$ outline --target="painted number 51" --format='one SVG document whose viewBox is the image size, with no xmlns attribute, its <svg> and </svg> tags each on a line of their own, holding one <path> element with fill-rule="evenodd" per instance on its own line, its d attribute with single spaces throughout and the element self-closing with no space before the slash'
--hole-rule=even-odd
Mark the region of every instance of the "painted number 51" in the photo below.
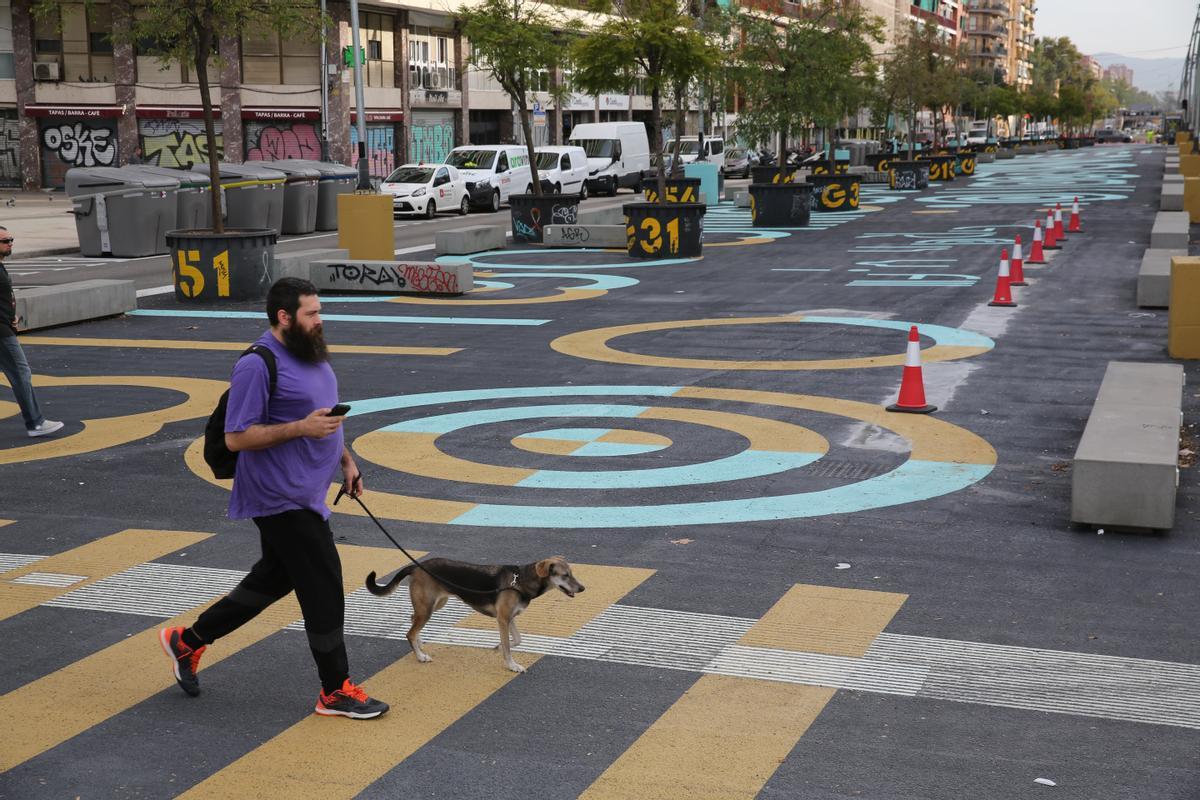
<svg viewBox="0 0 1200 800">
<path fill-rule="evenodd" d="M 200 254 L 198 250 L 177 251 L 179 286 L 184 297 L 198 297 L 203 293 L 206 283 L 204 273 L 199 267 Z M 218 297 L 228 297 L 230 293 L 229 250 L 223 250 L 212 259 L 212 269 L 216 276 Z"/>
</svg>

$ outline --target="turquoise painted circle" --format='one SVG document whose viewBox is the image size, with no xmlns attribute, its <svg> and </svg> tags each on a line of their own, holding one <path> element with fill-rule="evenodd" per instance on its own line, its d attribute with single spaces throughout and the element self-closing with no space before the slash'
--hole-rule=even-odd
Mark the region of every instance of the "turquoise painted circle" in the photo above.
<svg viewBox="0 0 1200 800">
<path fill-rule="evenodd" d="M 523 249 L 521 250 L 498 250 L 468 255 L 447 255 L 439 256 L 435 259 L 436 263 L 447 265 L 467 263 L 477 269 L 496 270 L 530 269 L 535 270 L 561 270 L 567 265 L 557 264 L 497 263 L 482 262 L 477 259 L 489 257 L 532 255 L 546 256 L 549 250 Z M 619 269 L 639 268 L 685 264 L 697 262 L 701 258 L 676 258 L 671 259 L 623 261 L 619 263 L 590 265 L 578 264 L 569 265 L 572 270 Z M 572 248 L 556 248 L 553 252 L 566 254 L 575 253 L 596 255 L 603 251 Z"/>
</svg>

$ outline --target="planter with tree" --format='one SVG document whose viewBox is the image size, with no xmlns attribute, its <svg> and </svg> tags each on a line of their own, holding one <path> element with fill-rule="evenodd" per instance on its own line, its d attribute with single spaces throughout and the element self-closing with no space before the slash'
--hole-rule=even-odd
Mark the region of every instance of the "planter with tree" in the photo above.
<svg viewBox="0 0 1200 800">
<path fill-rule="evenodd" d="M 937 79 L 937 71 L 944 45 L 936 28 L 930 25 L 920 26 L 910 22 L 908 27 L 898 32 L 896 47 L 883 61 L 882 78 L 883 90 L 892 94 L 899 113 L 903 114 L 907 132 L 907 152 L 904 158 L 899 157 L 890 163 L 889 187 L 898 190 L 911 190 L 928 188 L 930 176 L 930 163 L 917 159 L 916 134 L 918 114 L 926 105 Z"/>
<path fill-rule="evenodd" d="M 669 201 L 663 158 L 663 95 L 681 83 L 718 68 L 720 51 L 696 25 L 687 0 L 601 0 L 591 8 L 606 15 L 602 22 L 583 33 L 572 48 L 574 86 L 588 93 L 626 92 L 640 76 L 651 99 L 650 143 L 656 171 L 654 192 L 658 201 L 624 204 L 629 256 L 643 258 L 684 257 L 700 256 L 702 248 L 702 226 L 705 204 Z"/>
</svg>

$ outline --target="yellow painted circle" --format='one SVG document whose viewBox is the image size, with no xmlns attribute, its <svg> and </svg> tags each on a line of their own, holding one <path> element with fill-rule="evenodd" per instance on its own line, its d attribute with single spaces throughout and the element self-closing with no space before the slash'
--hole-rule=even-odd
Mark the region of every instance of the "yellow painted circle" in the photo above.
<svg viewBox="0 0 1200 800">
<path fill-rule="evenodd" d="M 516 448 L 530 452 L 546 455 L 569 455 L 584 445 L 584 441 L 535 437 L 526 434 L 512 438 L 509 442 Z M 615 429 L 595 441 L 617 444 L 632 444 L 650 446 L 661 449 L 673 445 L 672 440 L 664 436 L 643 431 Z"/>
<path fill-rule="evenodd" d="M 799 323 L 806 319 L 801 315 L 684 320 L 636 324 L 580 331 L 560 337 L 551 342 L 551 347 L 561 353 L 590 360 L 630 365 L 689 369 L 779 371 L 826 370 L 904 366 L 906 353 L 839 359 L 750 361 L 664 357 L 625 352 L 609 345 L 610 340 L 639 333 L 690 328 L 741 325 Z M 988 352 L 991 347 L 938 344 L 921 352 L 922 362 L 958 360 Z"/>
</svg>

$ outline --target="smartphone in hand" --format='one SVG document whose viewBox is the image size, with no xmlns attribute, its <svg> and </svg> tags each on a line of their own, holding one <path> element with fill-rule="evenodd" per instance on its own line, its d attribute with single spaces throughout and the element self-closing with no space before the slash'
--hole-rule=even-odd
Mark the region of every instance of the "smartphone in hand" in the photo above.
<svg viewBox="0 0 1200 800">
<path fill-rule="evenodd" d="M 339 403 L 334 406 L 329 412 L 328 416 L 343 416 L 348 413 L 351 407 L 349 404 Z"/>
</svg>

